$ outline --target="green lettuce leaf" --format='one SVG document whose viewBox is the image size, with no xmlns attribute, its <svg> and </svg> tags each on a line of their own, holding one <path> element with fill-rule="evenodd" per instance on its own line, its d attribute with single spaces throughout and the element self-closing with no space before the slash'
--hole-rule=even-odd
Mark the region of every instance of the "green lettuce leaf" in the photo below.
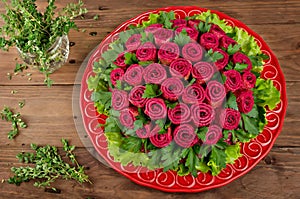
<svg viewBox="0 0 300 199">
<path fill-rule="evenodd" d="M 243 155 L 240 153 L 240 145 L 238 144 L 234 144 L 236 145 L 231 145 L 227 146 L 225 150 L 226 158 L 226 163 L 233 164 L 235 161 L 237 159 Z"/>
<path fill-rule="evenodd" d="M 258 78 L 256 82 L 256 86 L 254 90 L 254 93 L 256 97 L 256 103 L 260 106 L 265 107 L 263 106 L 268 106 L 271 110 L 275 108 L 280 101 L 280 93 L 277 89 L 273 84 L 273 83 L 274 82 L 269 79 L 266 80 L 261 78 Z"/>
</svg>

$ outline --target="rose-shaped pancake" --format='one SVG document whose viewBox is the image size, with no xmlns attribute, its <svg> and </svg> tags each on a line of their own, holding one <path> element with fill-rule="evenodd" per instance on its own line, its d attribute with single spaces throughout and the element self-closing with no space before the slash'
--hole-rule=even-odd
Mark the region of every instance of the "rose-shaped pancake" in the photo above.
<svg viewBox="0 0 300 199">
<path fill-rule="evenodd" d="M 123 77 L 123 80 L 129 84 L 129 85 L 136 86 L 141 84 L 143 79 L 143 72 L 144 68 L 141 66 L 137 64 L 134 64 L 129 67 L 128 68 Z"/>
<path fill-rule="evenodd" d="M 185 88 L 183 94 L 182 93 L 182 98 L 183 102 L 184 102 L 188 104 L 193 104 L 203 102 L 206 97 L 205 91 L 204 90 L 201 85 L 197 84 L 193 84 Z"/>
<path fill-rule="evenodd" d="M 242 84 L 242 78 L 239 72 L 235 70 L 227 70 L 229 71 L 225 71 L 224 74 L 226 77 L 226 79 L 224 85 L 227 91 L 231 91 L 234 92 L 241 88 Z"/>
<path fill-rule="evenodd" d="M 187 124 L 177 126 L 174 130 L 174 140 L 176 144 L 184 148 L 188 148 L 196 144 L 199 140 L 195 132 L 195 130 L 191 125 Z"/>
<path fill-rule="evenodd" d="M 120 113 L 119 119 L 121 124 L 125 127 L 129 129 L 133 129 L 134 128 L 134 124 L 135 118 L 131 110 L 127 108 L 128 109 L 123 109 Z"/>
<path fill-rule="evenodd" d="M 145 105 L 145 109 L 144 113 L 149 116 L 152 120 L 156 120 L 163 119 L 167 116 L 167 108 L 165 103 L 163 99 L 159 98 L 152 98 L 148 100 Z"/>
<path fill-rule="evenodd" d="M 215 125 L 211 125 L 210 127 L 209 125 L 208 132 L 207 131 L 206 135 L 205 139 L 204 144 L 209 145 L 215 145 L 222 137 L 222 130 L 219 126 Z"/>
<path fill-rule="evenodd" d="M 218 48 L 219 44 L 219 40 L 217 36 L 215 34 L 211 33 L 205 33 L 200 36 L 200 42 L 201 46 L 202 46 L 207 50 L 211 49 L 215 49 Z"/>
<path fill-rule="evenodd" d="M 137 107 L 141 107 L 140 108 L 145 106 L 145 102 L 146 103 L 148 99 L 146 98 L 141 97 L 143 96 L 145 90 L 145 86 L 135 86 L 130 92 L 128 98 L 129 96 L 129 102 L 133 105 Z"/>
<path fill-rule="evenodd" d="M 125 55 L 124 57 L 125 53 L 124 52 L 122 53 L 120 53 L 117 58 L 113 63 L 117 66 L 121 68 L 126 68 L 127 64 L 126 66 L 125 59 Z"/>
<path fill-rule="evenodd" d="M 150 140 L 153 145 L 159 148 L 165 147 L 169 145 L 171 142 L 173 138 L 171 132 L 171 128 L 168 128 L 168 131 L 166 133 L 160 134 L 158 133 L 160 129 L 160 128 L 157 124 L 151 132 Z"/>
<path fill-rule="evenodd" d="M 145 125 L 144 124 L 143 128 L 137 130 L 136 133 L 138 137 L 143 139 L 148 138 L 151 136 L 151 125 L 150 123 Z"/>
<path fill-rule="evenodd" d="M 237 96 L 237 100 L 236 100 L 238 105 L 239 111 L 243 113 L 247 113 L 251 111 L 254 105 L 254 101 L 253 92 L 250 90 L 246 90 L 244 91 L 239 92 L 235 95 Z"/>
<path fill-rule="evenodd" d="M 181 26 L 179 27 L 175 30 L 176 32 L 177 33 L 181 33 L 184 29 L 189 37 L 190 37 L 191 41 L 192 41 L 196 42 L 198 39 L 199 33 L 197 29 L 190 27 L 185 26 Z"/>
<path fill-rule="evenodd" d="M 226 96 L 226 93 L 225 88 L 223 84 L 215 80 L 212 81 L 211 81 L 207 84 L 206 93 L 207 97 L 212 105 L 213 107 L 220 105 L 224 100 Z"/>
<path fill-rule="evenodd" d="M 127 51 L 131 52 L 132 51 L 136 51 L 141 44 L 141 35 L 139 34 L 134 34 L 126 41 L 125 46 L 127 50 Z"/>
<path fill-rule="evenodd" d="M 179 50 L 179 46 L 175 43 L 171 42 L 167 42 L 161 46 L 160 47 L 158 51 L 158 58 L 162 64 L 168 65 L 174 60 L 178 58 L 179 58 L 179 54 L 180 54 Z"/>
<path fill-rule="evenodd" d="M 200 84 L 208 82 L 213 76 L 216 71 L 216 67 L 212 63 L 206 62 L 198 62 L 194 64 L 192 71 L 192 75 L 195 79 L 196 77 L 197 83 L 199 83 Z"/>
<path fill-rule="evenodd" d="M 167 74 L 165 69 L 162 65 L 157 63 L 154 63 L 149 65 L 144 69 L 143 76 L 145 83 L 160 84 L 167 78 Z"/>
<path fill-rule="evenodd" d="M 234 64 L 238 63 L 243 64 L 247 64 L 247 68 L 243 71 L 245 72 L 246 71 L 250 71 L 252 68 L 252 63 L 250 59 L 244 54 L 240 52 L 235 52 L 237 53 L 233 54 L 232 59 L 232 61 Z"/>
<path fill-rule="evenodd" d="M 233 130 L 237 128 L 239 124 L 241 117 L 240 112 L 236 110 L 228 108 L 224 110 L 223 110 L 221 114 L 221 123 L 223 128 L 229 130 Z"/>
<path fill-rule="evenodd" d="M 183 78 L 187 80 L 189 78 L 192 68 L 192 63 L 189 61 L 183 58 L 179 58 L 171 62 L 170 67 L 170 72 L 173 77 Z"/>
<path fill-rule="evenodd" d="M 254 88 L 254 87 L 256 83 L 256 76 L 252 73 L 248 71 L 247 71 L 243 73 L 242 78 L 243 82 L 243 86 L 245 89 L 249 89 Z"/>
<path fill-rule="evenodd" d="M 121 68 L 115 68 L 117 69 L 112 70 L 110 76 L 111 81 L 114 86 L 116 85 L 116 81 L 118 80 L 122 80 L 121 79 L 124 74 L 124 70 Z"/>
<path fill-rule="evenodd" d="M 191 121 L 191 113 L 189 108 L 186 104 L 182 103 L 178 103 L 173 109 L 169 109 L 168 112 L 168 117 L 173 124 L 180 124 L 187 123 Z"/>
<path fill-rule="evenodd" d="M 197 62 L 202 60 L 203 54 L 203 50 L 201 46 L 197 43 L 189 43 L 185 45 L 184 45 L 182 49 L 182 54 L 183 58 L 192 62 Z"/>
<path fill-rule="evenodd" d="M 192 118 L 195 124 L 199 127 L 206 126 L 210 124 L 214 118 L 215 116 L 215 112 L 211 105 L 209 105 L 205 103 L 200 103 L 198 104 L 193 104 L 191 107 L 191 112 Z"/>
<path fill-rule="evenodd" d="M 224 57 L 220 59 L 215 62 L 215 65 L 218 69 L 219 70 L 225 69 L 223 68 L 228 64 L 229 58 L 228 54 L 222 50 L 220 49 L 215 49 L 214 52 L 218 52 L 219 53 Z"/>
<path fill-rule="evenodd" d="M 123 109 L 128 108 L 129 105 L 128 96 L 127 92 L 120 90 L 114 89 L 112 92 L 112 105 L 113 109 L 119 111 Z"/>
<path fill-rule="evenodd" d="M 173 31 L 169 29 L 161 28 L 160 28 L 154 33 L 154 37 L 155 43 L 159 48 L 162 44 L 164 44 L 170 41 L 173 37 Z"/>
<path fill-rule="evenodd" d="M 156 47 L 153 43 L 149 42 L 147 42 L 141 45 L 140 46 L 137 50 L 136 53 L 136 58 L 141 61 L 152 61 L 156 60 L 156 51 L 157 53 Z"/>
<path fill-rule="evenodd" d="M 184 88 L 184 86 L 182 82 L 179 78 L 175 77 L 174 77 L 166 79 L 162 84 L 161 87 L 162 94 L 164 98 L 171 101 L 175 101 L 182 95 Z"/>
</svg>

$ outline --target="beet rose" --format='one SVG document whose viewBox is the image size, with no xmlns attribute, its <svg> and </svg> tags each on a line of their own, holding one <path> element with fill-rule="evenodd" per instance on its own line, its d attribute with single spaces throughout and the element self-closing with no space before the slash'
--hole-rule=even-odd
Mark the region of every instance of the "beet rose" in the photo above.
<svg viewBox="0 0 300 199">
<path fill-rule="evenodd" d="M 210 28 L 209 32 L 217 36 L 218 40 L 219 39 L 223 37 L 227 35 L 226 34 L 218 25 L 212 24 Z"/>
<path fill-rule="evenodd" d="M 183 94 L 182 93 L 182 98 L 183 102 L 187 103 L 188 104 L 193 104 L 203 102 L 206 97 L 205 92 L 201 85 L 197 84 L 193 84 L 185 88 Z"/>
<path fill-rule="evenodd" d="M 228 49 L 228 48 L 231 43 L 232 47 L 238 43 L 230 37 L 226 36 L 223 36 L 220 41 L 220 47 L 223 48 Z"/>
<path fill-rule="evenodd" d="M 134 124 L 135 118 L 133 113 L 128 107 L 127 109 L 123 109 L 120 113 L 119 119 L 121 124 L 125 127 L 129 129 L 133 129 L 134 128 Z"/>
<path fill-rule="evenodd" d="M 148 65 L 144 70 L 143 76 L 145 83 L 157 84 L 161 84 L 161 82 L 165 80 L 167 78 L 167 74 L 165 68 L 161 65 L 157 63 L 153 63 L 153 64 Z"/>
<path fill-rule="evenodd" d="M 243 83 L 243 87 L 246 89 L 249 89 L 254 88 L 254 87 L 256 83 L 256 76 L 252 73 L 248 71 L 246 71 L 242 76 Z"/>
<path fill-rule="evenodd" d="M 143 67 L 137 64 L 132 64 L 127 70 L 123 77 L 123 80 L 129 84 L 129 85 L 136 86 L 141 84 L 143 79 Z"/>
<path fill-rule="evenodd" d="M 242 84 L 242 78 L 239 72 L 235 70 L 227 70 L 229 71 L 225 71 L 224 74 L 226 76 L 226 80 L 224 84 L 226 89 L 228 90 L 226 91 L 230 91 L 234 92 L 241 88 Z"/>
<path fill-rule="evenodd" d="M 197 62 L 201 60 L 202 60 L 203 54 L 203 50 L 201 46 L 197 43 L 189 43 L 185 45 L 184 45 L 182 49 L 182 54 L 183 58 L 192 62 Z"/>
<path fill-rule="evenodd" d="M 180 124 L 187 123 L 191 121 L 191 113 L 189 108 L 186 104 L 180 103 L 173 108 L 174 109 L 169 109 L 168 112 L 168 116 L 170 120 L 173 124 Z"/>
<path fill-rule="evenodd" d="M 228 64 L 229 58 L 228 54 L 222 50 L 220 49 L 215 49 L 215 52 L 221 53 L 220 54 L 224 57 L 220 59 L 215 62 L 215 65 L 218 69 L 219 70 L 225 69 L 223 68 Z"/>
<path fill-rule="evenodd" d="M 147 98 L 143 98 L 142 96 L 143 96 L 145 90 L 145 86 L 136 86 L 130 91 L 129 96 L 129 102 L 135 106 L 138 107 L 144 107 L 147 100 Z"/>
<path fill-rule="evenodd" d="M 151 136 L 151 125 L 150 123 L 145 125 L 144 124 L 143 128 L 137 130 L 136 133 L 138 137 L 143 139 L 148 138 Z"/>
<path fill-rule="evenodd" d="M 118 80 L 122 80 L 121 79 L 124 74 L 124 70 L 121 68 L 117 68 L 113 70 L 112 70 L 110 74 L 110 78 L 112 83 L 115 87 L 116 84 L 117 79 Z"/>
<path fill-rule="evenodd" d="M 179 47 L 176 43 L 168 42 L 160 46 L 160 47 L 158 51 L 158 58 L 161 62 L 163 64 L 169 65 L 172 61 L 178 58 L 179 58 L 180 51 L 179 53 Z"/>
<path fill-rule="evenodd" d="M 169 42 L 173 37 L 173 31 L 169 29 L 161 28 L 159 28 L 155 33 L 154 31 L 154 36 L 155 44 L 159 47 L 163 44 Z"/>
<path fill-rule="evenodd" d="M 228 108 L 224 110 L 221 115 L 221 119 L 222 127 L 225 129 L 229 130 L 233 130 L 237 128 L 239 124 L 241 117 L 240 112 L 236 110 Z"/>
<path fill-rule="evenodd" d="M 151 132 L 150 140 L 153 145 L 159 148 L 165 147 L 169 145 L 171 143 L 172 139 L 171 128 L 168 128 L 168 131 L 166 133 L 160 134 L 158 133 L 160 129 L 160 128 L 157 124 Z"/>
<path fill-rule="evenodd" d="M 215 125 L 210 125 L 212 126 L 209 126 L 208 132 L 206 134 L 204 144 L 209 145 L 215 145 L 222 137 L 222 130 L 219 126 Z"/>
<path fill-rule="evenodd" d="M 187 34 L 190 38 L 191 40 L 196 42 L 198 39 L 199 34 L 198 30 L 192 27 L 182 26 L 178 27 L 175 31 L 177 32 L 175 33 L 180 33 L 184 30 L 185 30 Z"/>
<path fill-rule="evenodd" d="M 149 116 L 152 120 L 156 120 L 163 119 L 167 116 L 167 108 L 163 99 L 159 98 L 151 98 L 146 102 L 145 109 L 145 114 Z"/>
<path fill-rule="evenodd" d="M 125 68 L 127 66 L 125 62 L 125 55 L 124 57 L 125 53 L 124 52 L 122 53 L 120 53 L 117 58 L 114 62 L 115 65 L 121 68 Z"/>
<path fill-rule="evenodd" d="M 121 90 L 114 89 L 112 93 L 112 105 L 113 109 L 119 111 L 123 109 L 128 108 L 129 105 L 128 96 L 126 92 Z"/>
<path fill-rule="evenodd" d="M 200 38 L 200 42 L 201 46 L 203 46 L 206 50 L 213 49 L 214 49 L 218 48 L 219 44 L 219 40 L 217 36 L 215 34 L 211 33 L 205 33 L 203 34 L 202 34 Z"/>
<path fill-rule="evenodd" d="M 149 26 L 145 28 L 145 32 L 148 34 L 149 33 L 155 34 L 154 33 L 161 28 L 163 28 L 163 24 L 151 24 L 153 25 L 149 25 Z"/>
<path fill-rule="evenodd" d="M 213 76 L 216 71 L 216 67 L 211 63 L 207 62 L 198 62 L 194 64 L 192 71 L 192 75 L 195 79 L 196 77 L 197 83 L 199 83 L 200 84 L 208 82 Z"/>
<path fill-rule="evenodd" d="M 187 21 L 184 19 L 173 19 L 175 20 L 171 20 L 172 24 L 173 29 L 175 27 L 186 26 L 187 25 Z"/>
<path fill-rule="evenodd" d="M 247 67 L 244 71 L 244 72 L 246 71 L 250 71 L 252 68 L 252 63 L 250 59 L 244 54 L 240 52 L 236 52 L 234 55 L 233 53 L 232 60 L 234 64 L 240 63 L 241 64 L 246 64 L 247 66 Z"/>
<path fill-rule="evenodd" d="M 238 105 L 239 111 L 243 113 L 247 113 L 251 111 L 254 105 L 254 101 L 253 92 L 250 90 L 246 90 L 244 91 L 240 91 L 242 92 L 237 93 L 237 100 L 236 100 Z"/>
<path fill-rule="evenodd" d="M 194 104 L 191 106 L 191 110 L 192 118 L 195 124 L 200 127 L 209 125 L 211 123 L 215 116 L 215 112 L 211 105 L 209 105 L 205 103 L 201 103 L 197 104 Z"/>
<path fill-rule="evenodd" d="M 137 49 L 136 54 L 136 58 L 141 61 L 152 61 L 156 60 L 156 47 L 153 43 L 149 42 L 147 42 L 143 44 Z"/>
<path fill-rule="evenodd" d="M 171 101 L 175 101 L 182 95 L 184 88 L 184 86 L 182 82 L 179 78 L 175 77 L 174 77 L 166 79 L 162 84 L 161 87 L 162 94 L 164 98 Z"/>
<path fill-rule="evenodd" d="M 141 44 L 141 35 L 139 34 L 134 34 L 126 41 L 125 46 L 127 50 L 127 51 L 131 52 L 129 51 L 136 51 Z"/>
<path fill-rule="evenodd" d="M 176 127 L 174 131 L 174 140 L 176 144 L 184 148 L 188 148 L 193 146 L 194 145 L 199 141 L 198 137 L 195 132 L 195 130 L 191 125 L 187 124 L 183 124 Z"/>
<path fill-rule="evenodd" d="M 187 80 L 189 78 L 192 68 L 192 63 L 189 61 L 183 58 L 179 58 L 170 63 L 170 72 L 173 77 L 184 78 Z"/>
<path fill-rule="evenodd" d="M 207 84 L 207 86 L 206 91 L 207 97 L 212 105 L 213 107 L 220 105 L 224 100 L 226 96 L 226 93 L 225 88 L 223 84 L 215 80 L 211 81 Z"/>
<path fill-rule="evenodd" d="M 202 20 L 194 19 L 189 19 L 191 20 L 187 20 L 189 21 L 187 22 L 189 27 L 194 28 L 196 28 L 199 24 L 201 21 Z"/>
</svg>

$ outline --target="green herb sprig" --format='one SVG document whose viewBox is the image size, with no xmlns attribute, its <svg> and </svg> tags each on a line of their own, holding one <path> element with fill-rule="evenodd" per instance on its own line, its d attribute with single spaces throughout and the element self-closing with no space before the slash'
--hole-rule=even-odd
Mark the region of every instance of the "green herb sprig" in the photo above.
<svg viewBox="0 0 300 199">
<path fill-rule="evenodd" d="M 2 120 L 4 120 L 8 122 L 11 122 L 12 129 L 8 132 L 8 139 L 14 139 L 19 133 L 19 128 L 26 128 L 27 126 L 27 125 L 21 118 L 21 117 L 20 113 L 15 113 L 8 107 L 6 105 L 0 113 L 0 117 L 1 115 Z"/>
<path fill-rule="evenodd" d="M 23 182 L 26 182 L 32 180 L 36 180 L 33 186 L 40 187 L 51 187 L 51 183 L 53 183 L 56 179 L 61 178 L 67 180 L 73 179 L 79 183 L 87 182 L 93 184 L 89 179 L 88 175 L 86 175 L 84 170 L 84 166 L 79 165 L 74 154 L 75 146 L 70 145 L 66 139 L 61 139 L 63 146 L 63 150 L 73 165 L 71 165 L 63 160 L 61 156 L 58 153 L 57 147 L 47 145 L 42 147 L 35 144 L 31 144 L 31 148 L 36 152 L 34 153 L 20 153 L 16 156 L 19 161 L 25 163 L 29 163 L 35 167 L 28 166 L 24 167 L 12 167 L 11 170 L 15 175 L 11 177 L 6 181 L 11 184 L 19 185 Z"/>
<path fill-rule="evenodd" d="M 87 13 L 87 9 L 83 8 L 84 4 L 81 0 L 76 3 L 71 3 L 61 10 L 57 12 L 57 8 L 55 5 L 55 0 L 48 0 L 48 4 L 43 13 L 37 10 L 36 0 L 15 0 L 8 3 L 7 0 L 2 0 L 5 6 L 6 13 L 0 15 L 4 22 L 4 24 L 0 29 L 0 49 L 4 50 L 8 50 L 10 47 L 15 46 L 24 54 L 32 54 L 35 58 L 34 62 L 32 65 L 37 67 L 39 71 L 45 74 L 45 84 L 51 86 L 53 82 L 50 80 L 49 75 L 53 72 L 49 69 L 53 62 L 53 58 L 48 51 L 58 38 L 64 35 L 67 35 L 71 29 L 78 29 L 73 20 L 73 19 L 86 13 Z M 16 71 L 18 68 L 17 64 Z"/>
</svg>

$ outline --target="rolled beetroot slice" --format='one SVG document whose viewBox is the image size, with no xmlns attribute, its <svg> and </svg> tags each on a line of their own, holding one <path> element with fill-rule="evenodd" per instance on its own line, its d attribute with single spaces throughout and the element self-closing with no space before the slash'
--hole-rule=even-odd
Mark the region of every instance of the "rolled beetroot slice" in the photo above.
<svg viewBox="0 0 300 199">
<path fill-rule="evenodd" d="M 229 130 L 233 130 L 237 128 L 239 124 L 241 117 L 240 112 L 236 110 L 230 108 L 226 108 L 228 109 L 223 110 L 221 114 L 221 123 L 223 128 Z"/>
<path fill-rule="evenodd" d="M 179 34 L 180 33 L 184 30 L 185 30 L 187 34 L 190 38 L 191 40 L 196 42 L 198 39 L 199 34 L 198 30 L 193 27 L 183 26 L 178 27 L 175 31 L 177 31 L 175 32 Z"/>
<path fill-rule="evenodd" d="M 159 148 L 162 148 L 167 146 L 172 142 L 173 138 L 171 134 L 171 128 L 168 128 L 167 132 L 162 134 L 160 134 L 157 132 L 161 129 L 158 125 L 154 127 L 154 128 L 151 132 L 151 136 L 149 138 L 151 143 L 155 146 Z"/>
<path fill-rule="evenodd" d="M 136 51 L 141 44 L 141 34 L 134 34 L 126 41 L 125 46 L 128 52 L 129 51 Z"/>
<path fill-rule="evenodd" d="M 149 116 L 152 120 L 156 120 L 163 119 L 167 116 L 167 108 L 163 99 L 159 98 L 152 98 L 148 100 L 145 105 L 145 109 L 144 113 Z"/>
<path fill-rule="evenodd" d="M 208 82 L 206 90 L 206 95 L 211 104 L 215 107 L 221 105 L 223 101 L 224 101 L 226 96 L 226 92 L 225 88 L 223 84 L 215 80 Z"/>
<path fill-rule="evenodd" d="M 243 71 L 245 72 L 246 71 L 250 71 L 252 68 L 252 63 L 250 59 L 244 54 L 240 52 L 235 52 L 237 53 L 233 54 L 232 59 L 233 63 L 236 64 L 238 63 L 243 64 L 247 64 L 247 68 Z"/>
<path fill-rule="evenodd" d="M 189 108 L 186 104 L 182 103 L 178 103 L 173 109 L 169 109 L 168 112 L 168 117 L 172 123 L 177 125 L 180 124 L 189 123 L 191 120 L 191 113 Z"/>
<path fill-rule="evenodd" d="M 176 43 L 170 42 L 166 42 L 168 43 L 165 43 L 161 46 L 160 47 L 158 51 L 158 58 L 161 62 L 163 64 L 168 65 L 174 60 L 178 58 L 180 54 L 179 47 Z"/>
<path fill-rule="evenodd" d="M 135 86 L 130 92 L 128 98 L 129 96 L 129 102 L 133 105 L 137 107 L 141 107 L 140 108 L 145 106 L 145 102 L 146 103 L 148 99 L 142 97 L 146 88 L 144 87 L 146 86 Z"/>
<path fill-rule="evenodd" d="M 214 64 L 207 62 L 198 62 L 194 64 L 192 71 L 192 75 L 195 79 L 196 77 L 197 83 L 199 83 L 200 84 L 208 82 L 213 76 L 215 74 L 216 70 L 216 68 Z"/>
<path fill-rule="evenodd" d="M 165 69 L 162 65 L 157 63 L 154 63 L 149 65 L 144 69 L 143 76 L 145 83 L 157 84 L 161 84 L 161 82 L 162 82 L 167 78 L 167 74 Z"/>
<path fill-rule="evenodd" d="M 173 19 L 175 20 L 171 20 L 172 24 L 173 29 L 174 27 L 185 26 L 187 25 L 187 21 L 184 19 Z"/>
<path fill-rule="evenodd" d="M 183 58 L 179 58 L 170 63 L 170 72 L 173 77 L 183 78 L 187 80 L 189 78 L 192 68 L 192 63 L 189 61 Z"/>
<path fill-rule="evenodd" d="M 143 126 L 143 128 L 137 130 L 136 133 L 138 137 L 142 139 L 149 138 L 151 135 L 151 124 L 147 124 Z"/>
<path fill-rule="evenodd" d="M 226 36 L 226 34 L 219 26 L 215 24 L 211 24 L 211 26 L 209 32 L 210 33 L 211 33 L 217 36 L 218 39 L 220 39 L 224 36 Z"/>
<path fill-rule="evenodd" d="M 196 126 L 200 127 L 210 125 L 213 120 L 215 117 L 215 112 L 211 105 L 204 103 L 200 103 L 198 104 L 193 104 L 191 107 L 191 112 L 193 121 Z"/>
<path fill-rule="evenodd" d="M 128 96 L 127 92 L 120 90 L 114 89 L 112 92 L 112 105 L 113 109 L 118 111 L 122 110 L 126 108 L 128 108 L 129 105 Z"/>
<path fill-rule="evenodd" d="M 173 37 L 173 31 L 169 29 L 161 28 L 157 30 L 154 34 L 154 36 L 155 44 L 159 47 L 164 44 L 170 41 Z"/>
<path fill-rule="evenodd" d="M 214 63 L 218 70 L 223 70 L 228 63 L 229 61 L 229 55 L 224 51 L 220 49 L 215 49 L 214 52 L 218 52 L 219 53 L 224 57 L 218 60 Z"/>
<path fill-rule="evenodd" d="M 207 131 L 205 139 L 204 144 L 209 145 L 215 145 L 222 137 L 222 130 L 219 126 L 215 125 L 211 125 L 210 127 L 209 125 L 208 133 Z"/>
<path fill-rule="evenodd" d="M 130 110 L 131 109 L 122 109 L 124 110 L 120 111 L 120 114 L 119 119 L 121 124 L 127 128 L 131 129 L 134 128 L 134 124 L 135 118 L 133 114 Z"/>
<path fill-rule="evenodd" d="M 136 58 L 141 61 L 155 61 L 156 59 L 156 55 L 157 51 L 156 47 L 153 43 L 149 42 L 147 42 L 141 45 L 140 46 L 137 50 L 136 53 Z"/>
<path fill-rule="evenodd" d="M 224 85 L 227 91 L 231 91 L 234 92 L 241 88 L 242 86 L 242 78 L 239 72 L 235 70 L 228 70 L 223 73 L 226 77 L 226 79 Z"/>
<path fill-rule="evenodd" d="M 136 86 L 141 84 L 143 80 L 143 72 L 144 68 L 141 66 L 137 64 L 132 64 L 127 70 L 124 75 L 123 80 L 129 84 L 129 85 Z"/>
<path fill-rule="evenodd" d="M 218 48 L 219 44 L 219 39 L 215 34 L 211 33 L 205 33 L 200 36 L 200 42 L 201 46 L 202 46 L 207 50 L 211 49 L 215 49 Z"/>
<path fill-rule="evenodd" d="M 201 46 L 197 43 L 189 43 L 185 45 L 184 45 L 182 49 L 182 54 L 183 58 L 192 62 L 197 62 L 202 60 L 203 54 L 203 50 Z"/>
<path fill-rule="evenodd" d="M 112 70 L 110 74 L 110 78 L 112 83 L 115 87 L 116 83 L 117 80 L 121 80 L 121 78 L 122 78 L 124 74 L 124 70 L 121 68 L 117 68 L 113 70 Z"/>
<path fill-rule="evenodd" d="M 188 104 L 193 104 L 203 102 L 206 97 L 205 91 L 204 90 L 201 85 L 197 84 L 193 84 L 185 88 L 183 94 L 182 93 L 182 98 L 183 102 L 184 102 Z"/>
<path fill-rule="evenodd" d="M 162 84 L 161 87 L 162 94 L 164 98 L 171 101 L 175 101 L 182 95 L 184 88 L 184 86 L 182 82 L 179 78 L 175 77 L 174 77 L 166 79 Z"/>
<path fill-rule="evenodd" d="M 199 140 L 195 132 L 195 130 L 191 125 L 187 124 L 177 126 L 174 130 L 174 140 L 176 144 L 184 148 L 188 148 L 191 147 L 196 144 Z"/>
<path fill-rule="evenodd" d="M 148 33 L 152 33 L 153 34 L 158 30 L 161 28 L 163 28 L 163 25 L 161 24 L 153 24 L 145 28 L 145 32 Z"/>
</svg>

